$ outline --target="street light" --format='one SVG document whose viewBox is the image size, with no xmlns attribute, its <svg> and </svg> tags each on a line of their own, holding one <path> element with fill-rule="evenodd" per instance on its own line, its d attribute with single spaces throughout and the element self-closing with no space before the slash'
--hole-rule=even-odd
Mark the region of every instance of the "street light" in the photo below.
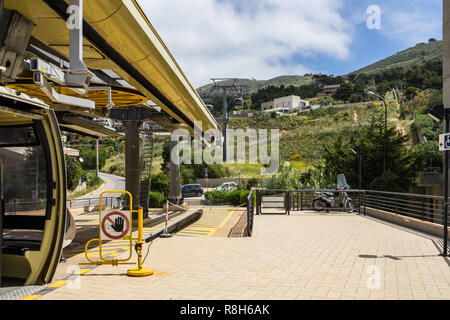
<svg viewBox="0 0 450 320">
<path fill-rule="evenodd" d="M 354 154 L 359 156 L 359 167 L 358 184 L 358 189 L 361 190 L 362 184 L 362 163 L 361 150 L 359 146 L 354 146 L 354 147 L 350 149 Z"/>
<path fill-rule="evenodd" d="M 385 176 L 386 172 L 386 153 L 387 135 L 387 104 L 384 98 L 382 97 L 378 94 L 372 91 L 368 91 L 367 94 L 373 96 L 375 96 L 379 98 L 383 101 L 385 108 L 385 122 L 384 139 L 383 152 L 384 156 L 383 163 L 383 176 Z"/>
</svg>

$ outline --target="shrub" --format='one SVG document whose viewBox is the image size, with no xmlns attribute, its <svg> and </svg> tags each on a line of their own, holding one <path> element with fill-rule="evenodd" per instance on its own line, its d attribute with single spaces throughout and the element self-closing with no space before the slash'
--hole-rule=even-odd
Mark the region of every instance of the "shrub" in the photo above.
<svg viewBox="0 0 450 320">
<path fill-rule="evenodd" d="M 86 175 L 86 183 L 88 187 L 91 187 L 101 185 L 103 182 L 97 175 L 96 171 L 89 171 Z"/>
<path fill-rule="evenodd" d="M 227 204 L 236 205 L 240 205 L 241 203 L 241 190 L 237 190 L 226 193 L 225 194 L 225 200 Z"/>
<path fill-rule="evenodd" d="M 252 178 L 248 180 L 246 184 L 245 189 L 250 190 L 258 185 L 258 179 L 254 178 Z"/>
<path fill-rule="evenodd" d="M 81 165 L 78 161 L 78 160 L 68 157 L 66 157 L 66 161 L 67 183 L 67 188 L 72 191 L 77 187 L 79 179 L 84 175 L 84 171 L 81 166 Z"/>
<path fill-rule="evenodd" d="M 152 175 L 151 187 L 152 191 L 158 192 L 166 196 L 168 196 L 170 191 L 170 179 L 167 175 L 162 172 L 159 173 L 154 175 Z"/>
<path fill-rule="evenodd" d="M 165 198 L 165 197 L 162 193 L 158 192 L 150 192 L 149 195 L 149 207 L 152 208 L 162 208 L 164 204 Z"/>
<path fill-rule="evenodd" d="M 242 190 L 240 194 L 240 204 L 242 204 L 246 203 L 248 197 L 250 193 L 250 191 L 248 190 Z"/>
</svg>

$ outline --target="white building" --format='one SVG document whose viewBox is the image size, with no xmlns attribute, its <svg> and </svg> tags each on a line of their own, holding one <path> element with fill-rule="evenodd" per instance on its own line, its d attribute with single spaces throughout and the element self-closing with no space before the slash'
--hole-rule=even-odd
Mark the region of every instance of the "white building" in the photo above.
<svg viewBox="0 0 450 320">
<path fill-rule="evenodd" d="M 298 96 L 290 95 L 292 96 L 282 97 L 274 100 L 273 108 L 267 110 L 263 110 L 263 112 L 276 112 L 281 110 L 285 111 L 287 109 L 291 112 L 299 111 L 303 108 L 309 106 L 309 101 L 303 100 Z"/>
</svg>

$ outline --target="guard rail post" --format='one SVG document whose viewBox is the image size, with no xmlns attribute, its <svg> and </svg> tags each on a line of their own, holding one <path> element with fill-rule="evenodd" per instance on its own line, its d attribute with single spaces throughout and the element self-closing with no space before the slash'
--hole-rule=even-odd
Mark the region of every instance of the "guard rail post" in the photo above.
<svg viewBox="0 0 450 320">
<path fill-rule="evenodd" d="M 286 204 L 287 214 L 290 215 L 291 206 L 290 195 L 290 191 L 286 191 Z"/>
<path fill-rule="evenodd" d="M 151 275 L 154 273 L 153 269 L 147 268 L 143 268 L 142 263 L 142 247 L 145 242 L 143 240 L 143 208 L 139 207 L 137 211 L 138 211 L 138 240 L 135 245 L 136 251 L 138 255 L 138 268 L 129 269 L 126 273 L 130 276 L 138 277 Z"/>
<path fill-rule="evenodd" d="M 166 205 L 165 226 L 164 233 L 163 233 L 159 236 L 162 238 L 168 238 L 172 237 L 172 234 L 168 233 L 168 226 L 169 212 L 168 214 L 169 208 L 169 200 L 166 201 Z"/>
<path fill-rule="evenodd" d="M 301 207 L 301 211 L 303 211 L 303 191 L 301 191 L 300 194 L 300 201 L 301 203 L 300 202 Z"/>
</svg>

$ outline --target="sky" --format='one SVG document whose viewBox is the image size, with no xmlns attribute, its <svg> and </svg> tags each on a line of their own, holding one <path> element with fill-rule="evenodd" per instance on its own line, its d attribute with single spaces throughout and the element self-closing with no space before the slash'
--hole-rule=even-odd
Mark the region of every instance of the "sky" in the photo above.
<svg viewBox="0 0 450 320">
<path fill-rule="evenodd" d="M 356 70 L 432 38 L 442 41 L 442 0 L 188 0 L 138 0 L 139 4 L 189 80 L 196 88 L 211 82 L 211 78 L 222 78 L 226 77 L 265 80 L 284 75 L 302 75 L 306 73 L 321 73 L 337 75 L 343 75 Z"/>
</svg>

